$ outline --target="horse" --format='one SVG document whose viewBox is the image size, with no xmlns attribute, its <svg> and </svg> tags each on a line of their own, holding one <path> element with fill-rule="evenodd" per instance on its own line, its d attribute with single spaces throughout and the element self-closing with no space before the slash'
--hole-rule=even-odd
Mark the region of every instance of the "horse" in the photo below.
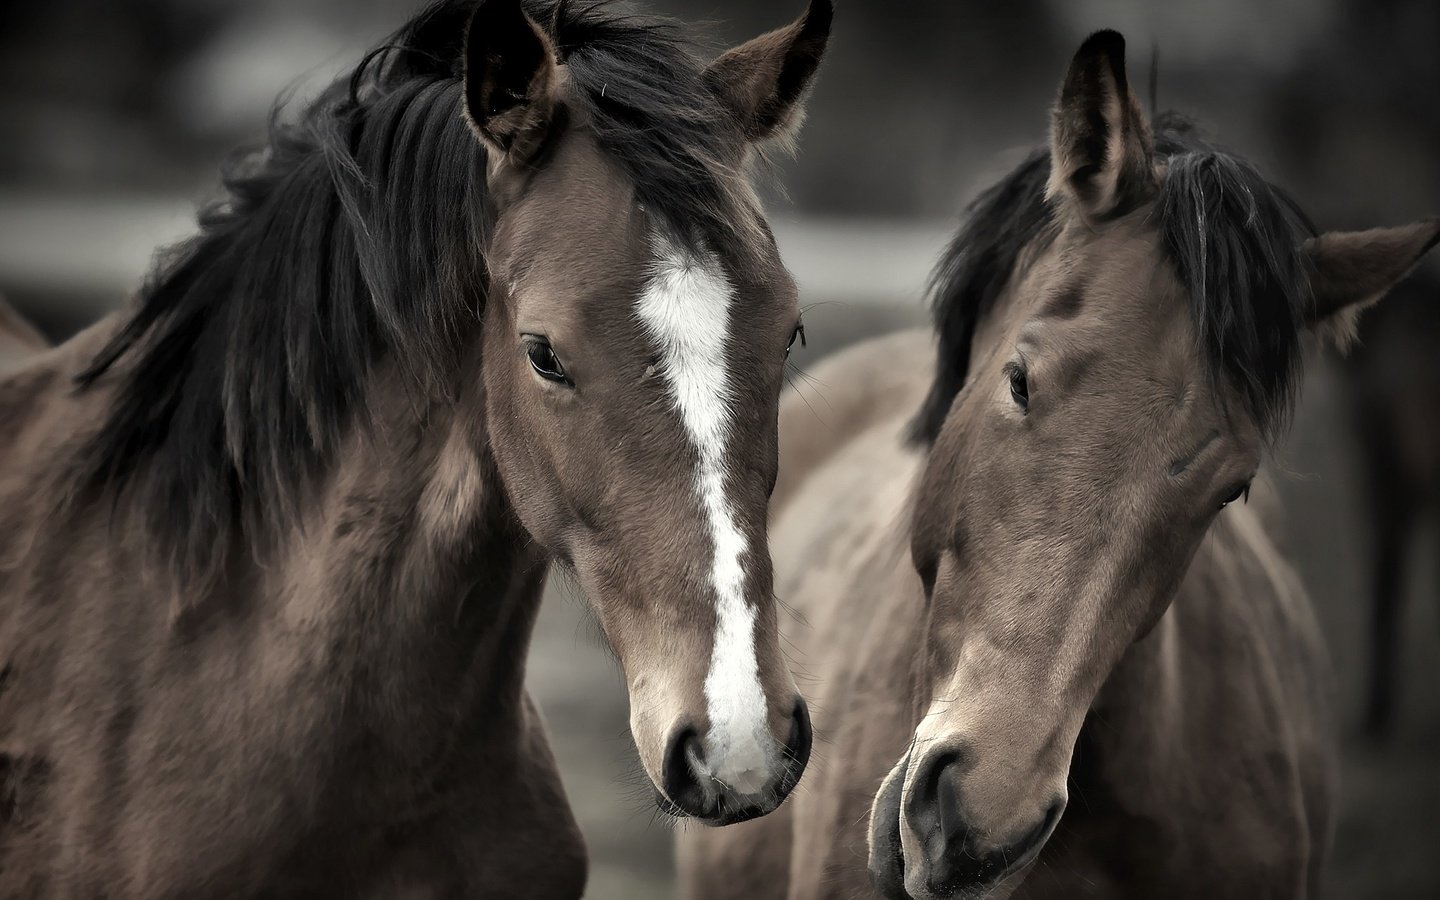
<svg viewBox="0 0 1440 900">
<path fill-rule="evenodd" d="M 1372 593 L 1367 692 L 1364 719 L 1364 732 L 1373 739 L 1385 738 L 1393 729 L 1398 688 L 1395 671 L 1399 657 L 1398 634 L 1406 576 L 1424 520 L 1440 510 L 1440 355 L 1434 349 L 1440 341 L 1440 278 L 1430 271 L 1419 271 L 1396 288 L 1390 300 L 1362 321 L 1355 347 L 1345 360 L 1343 400 L 1360 449 L 1356 463 L 1370 530 L 1370 589 Z"/>
<path fill-rule="evenodd" d="M 30 356 L 48 348 L 49 343 L 46 337 L 14 308 L 4 296 L 0 294 L 0 374 L 18 366 Z"/>
<path fill-rule="evenodd" d="M 276 116 L 266 145 L 226 168 L 224 197 L 199 215 L 199 235 L 164 254 L 134 302 L 56 348 L 32 352 L 0 386 L 0 897 L 580 896 L 587 873 L 583 839 L 565 799 L 540 713 L 522 684 L 527 646 L 549 570 L 572 573 L 620 664 L 630 694 L 632 738 L 665 811 L 718 826 L 771 812 L 795 785 L 809 757 L 809 715 L 779 650 L 765 514 L 777 467 L 778 402 L 788 349 L 802 330 L 795 286 L 780 261 L 752 183 L 752 158 L 793 130 L 828 39 L 831 3 L 814 0 L 800 19 L 704 62 L 675 26 L 595 3 L 441 0 L 428 6 L 298 113 Z"/>
<path fill-rule="evenodd" d="M 1179 116 L 1146 117 L 1126 77 L 1123 37 L 1110 31 L 1093 34 L 1075 54 L 1053 109 L 1050 141 L 977 199 L 934 274 L 935 333 L 906 332 L 861 343 L 813 370 L 826 400 L 823 423 L 793 394 L 781 404 L 781 477 L 772 504 L 772 550 L 781 594 L 797 613 L 785 629 L 814 710 L 817 756 L 803 789 L 777 815 L 716 834 L 685 833 L 677 840 L 682 888 L 692 898 L 837 897 L 1302 897 L 1317 894 L 1335 810 L 1336 743 L 1328 700 L 1329 670 L 1316 621 L 1296 574 L 1275 547 L 1259 465 L 1284 428 L 1299 382 L 1306 335 L 1344 338 L 1359 310 L 1379 298 L 1440 239 L 1440 220 L 1362 232 L 1317 234 L 1296 204 L 1243 159 L 1212 144 Z"/>
</svg>

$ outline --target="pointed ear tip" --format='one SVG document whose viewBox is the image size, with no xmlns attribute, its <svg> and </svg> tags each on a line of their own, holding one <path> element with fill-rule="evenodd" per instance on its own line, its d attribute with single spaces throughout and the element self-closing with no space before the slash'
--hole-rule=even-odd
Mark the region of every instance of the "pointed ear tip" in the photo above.
<svg viewBox="0 0 1440 900">
<path fill-rule="evenodd" d="M 828 36 L 833 19 L 834 7 L 832 0 L 810 0 L 805 13 L 803 23 L 803 31 L 809 34 L 822 34 Z"/>
<path fill-rule="evenodd" d="M 1440 244 L 1440 217 L 1430 217 L 1422 220 L 1430 229 L 1432 233 L 1420 252 L 1423 256 Z"/>
<path fill-rule="evenodd" d="M 1119 32 L 1105 28 L 1088 36 L 1073 56 L 1066 82 L 1071 82 L 1078 78 L 1086 82 L 1095 77 L 1097 71 L 1107 67 L 1122 84 L 1126 80 L 1125 40 Z"/>
<path fill-rule="evenodd" d="M 1092 33 L 1082 44 L 1077 56 L 1087 57 L 1099 55 L 1123 64 L 1126 45 L 1125 39 L 1121 33 L 1112 29 L 1104 29 Z"/>
</svg>

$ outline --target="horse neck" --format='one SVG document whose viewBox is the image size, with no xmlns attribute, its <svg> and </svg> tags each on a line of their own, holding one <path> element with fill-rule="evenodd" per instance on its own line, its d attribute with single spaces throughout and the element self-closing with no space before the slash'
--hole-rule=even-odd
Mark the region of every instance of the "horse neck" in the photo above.
<svg viewBox="0 0 1440 900">
<path fill-rule="evenodd" d="M 1091 710 L 1105 716 L 1108 728 L 1113 718 L 1120 728 L 1142 733 L 1163 733 L 1173 724 L 1170 720 L 1182 700 L 1180 695 L 1184 682 L 1180 668 L 1181 656 L 1180 633 L 1183 629 L 1181 618 L 1173 606 L 1161 616 L 1152 629 L 1128 648 L 1102 686 Z"/>
<path fill-rule="evenodd" d="M 393 371 L 378 375 L 368 396 L 369 420 L 354 427 L 332 473 L 325 477 L 292 543 L 283 542 L 273 581 L 262 589 L 265 597 L 314 609 L 333 631 L 355 642 L 359 670 L 378 665 L 392 682 L 410 672 L 422 684 L 465 682 L 490 697 L 517 696 L 522 686 L 524 662 L 549 560 L 525 537 L 501 486 L 488 450 L 477 359 L 472 373 L 465 366 L 454 384 L 478 386 L 456 390 L 452 399 L 417 395 L 415 386 Z"/>
<path fill-rule="evenodd" d="M 1232 651 L 1238 641 L 1249 640 L 1246 607 L 1268 604 L 1263 586 L 1233 580 L 1253 554 L 1249 546 L 1236 540 L 1233 520 L 1249 510 L 1238 510 L 1216 523 L 1188 567 L 1169 606 L 1152 629 L 1129 647 L 1098 692 L 1075 757 L 1087 777 L 1101 782 L 1111 790 L 1163 804 L 1182 788 L 1176 778 L 1197 766 L 1214 765 L 1224 751 L 1215 745 L 1216 735 L 1238 725 L 1240 708 L 1254 703 L 1258 673 L 1236 669 Z"/>
</svg>

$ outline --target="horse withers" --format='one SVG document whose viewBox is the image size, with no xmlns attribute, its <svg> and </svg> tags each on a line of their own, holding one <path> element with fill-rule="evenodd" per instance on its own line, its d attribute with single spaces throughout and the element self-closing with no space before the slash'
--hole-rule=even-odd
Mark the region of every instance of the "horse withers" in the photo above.
<svg viewBox="0 0 1440 900">
<path fill-rule="evenodd" d="M 41 332 L 15 309 L 4 296 L 0 294 L 0 375 L 18 367 L 31 356 L 48 348 L 50 343 Z"/>
<path fill-rule="evenodd" d="M 936 335 L 895 335 L 848 350 L 814 372 L 827 400 L 822 417 L 846 424 L 829 433 L 799 397 L 782 404 L 782 460 L 772 536 L 779 590 L 803 620 L 786 632 L 809 676 L 821 755 L 797 799 L 773 817 L 718 834 L 685 833 L 680 848 L 684 887 L 691 897 L 1048 897 L 1307 897 L 1318 893 L 1333 822 L 1335 758 L 1325 653 L 1307 596 L 1248 498 L 1267 450 L 1282 434 L 1299 382 L 1306 334 L 1348 335 L 1356 311 L 1379 298 L 1438 241 L 1440 222 L 1318 237 L 1295 205 L 1245 161 L 1204 141 L 1182 118 L 1147 119 L 1127 83 L 1120 35 L 1103 31 L 1086 41 L 1074 59 L 1053 112 L 1052 141 L 979 199 L 935 274 Z"/>
<path fill-rule="evenodd" d="M 225 200 L 201 214 L 201 234 L 165 255 L 134 304 L 0 380 L 0 896 L 12 897 L 379 896 L 578 896 L 585 880 L 584 851 L 522 670 L 549 564 L 573 571 L 626 675 L 635 745 L 667 811 L 720 825 L 771 812 L 799 780 L 810 748 L 808 715 L 779 651 L 766 532 L 767 497 L 776 472 L 778 399 L 788 347 L 800 329 L 798 303 L 745 172 L 755 147 L 790 131 L 828 39 L 830 2 L 816 0 L 801 20 L 702 64 L 674 28 L 596 3 L 447 0 L 433 4 L 227 173 Z"/>
</svg>

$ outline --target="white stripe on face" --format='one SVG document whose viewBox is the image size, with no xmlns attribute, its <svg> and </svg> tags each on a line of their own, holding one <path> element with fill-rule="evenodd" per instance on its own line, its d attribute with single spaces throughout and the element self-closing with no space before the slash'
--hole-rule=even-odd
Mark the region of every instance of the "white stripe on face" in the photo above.
<svg viewBox="0 0 1440 900">
<path fill-rule="evenodd" d="M 716 256 L 706 251 L 686 252 L 659 234 L 652 239 L 655 262 L 648 285 L 637 303 L 638 316 L 661 348 L 662 371 L 687 431 L 699 453 L 696 488 L 715 546 L 710 580 L 717 599 L 717 623 L 714 647 L 704 687 L 709 722 L 704 765 L 711 776 L 741 794 L 756 793 L 769 782 L 768 729 L 765 698 L 760 684 L 754 639 L 755 611 L 745 603 L 741 558 L 748 544 L 736 524 L 726 496 L 724 462 L 732 413 L 725 354 L 733 290 Z"/>
</svg>

